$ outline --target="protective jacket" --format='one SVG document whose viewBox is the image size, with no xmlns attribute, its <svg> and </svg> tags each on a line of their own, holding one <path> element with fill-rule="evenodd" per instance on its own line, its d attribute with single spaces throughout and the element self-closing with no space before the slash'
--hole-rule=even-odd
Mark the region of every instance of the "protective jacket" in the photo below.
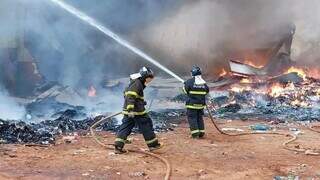
<svg viewBox="0 0 320 180">
<path fill-rule="evenodd" d="M 188 97 L 186 103 L 186 108 L 191 109 L 202 109 L 204 108 L 206 104 L 206 100 L 205 96 L 209 93 L 209 87 L 205 84 L 196 84 L 195 81 L 195 77 L 194 77 L 190 79 L 186 81 L 185 80 L 183 91 L 184 89 L 185 95 L 186 93 Z"/>
<path fill-rule="evenodd" d="M 143 91 L 145 87 L 144 83 L 141 77 L 133 80 L 132 79 L 129 85 L 125 90 L 124 92 L 124 96 L 125 100 L 123 108 L 123 114 L 128 115 L 129 112 L 134 114 L 135 115 L 144 115 L 147 113 L 145 109 L 145 106 L 146 104 L 144 100 L 144 93 Z"/>
</svg>

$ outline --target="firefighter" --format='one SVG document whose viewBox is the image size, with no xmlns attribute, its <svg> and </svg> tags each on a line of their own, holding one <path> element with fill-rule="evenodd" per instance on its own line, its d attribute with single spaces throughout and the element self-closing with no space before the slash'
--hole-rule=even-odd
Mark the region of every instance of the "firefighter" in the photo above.
<svg viewBox="0 0 320 180">
<path fill-rule="evenodd" d="M 139 73 L 133 74 L 130 77 L 130 82 L 129 86 L 125 90 L 124 95 L 125 103 L 124 101 L 123 114 L 124 116 L 115 141 L 115 153 L 118 154 L 126 153 L 127 152 L 124 148 L 124 144 L 128 142 L 127 138 L 130 134 L 135 125 L 137 125 L 144 138 L 147 145 L 150 151 L 156 150 L 161 148 L 163 144 L 160 144 L 154 132 L 152 120 L 148 115 L 145 108 L 146 103 L 144 99 L 144 93 L 143 91 L 147 84 L 153 80 L 154 75 L 151 69 L 147 67 L 144 67 L 140 69 Z"/>
<path fill-rule="evenodd" d="M 186 103 L 187 112 L 187 116 L 191 132 L 192 139 L 193 138 L 197 138 L 195 139 L 203 138 L 205 134 L 205 130 L 203 118 L 203 114 L 204 114 L 203 110 L 206 104 L 206 96 L 209 92 L 209 89 L 204 80 L 202 79 L 201 74 L 201 68 L 197 66 L 193 66 L 191 72 L 192 78 L 191 78 L 184 82 L 184 86 L 183 88 L 184 92 L 187 96 L 188 97 Z"/>
</svg>

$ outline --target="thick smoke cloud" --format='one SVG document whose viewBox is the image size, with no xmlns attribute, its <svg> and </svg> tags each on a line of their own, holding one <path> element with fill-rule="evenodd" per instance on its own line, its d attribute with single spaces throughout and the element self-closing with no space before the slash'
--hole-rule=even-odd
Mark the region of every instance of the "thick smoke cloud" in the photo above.
<svg viewBox="0 0 320 180">
<path fill-rule="evenodd" d="M 320 43 L 320 1 L 316 0 L 224 0 L 203 0 L 199 1 L 189 0 L 134 0 L 110 0 L 106 1 L 96 0 L 64 0 L 93 17 L 125 38 L 165 65 L 179 74 L 188 74 L 191 65 L 197 64 L 204 68 L 206 74 L 214 75 L 220 72 L 222 68 L 228 68 L 227 60 L 234 51 L 270 47 L 279 40 L 287 24 L 293 22 L 297 27 L 295 38 L 293 44 L 292 59 L 299 64 L 311 66 L 319 66 L 320 54 L 318 50 Z M 22 41 L 24 47 L 30 52 L 38 66 L 40 72 L 47 81 L 56 81 L 61 84 L 73 87 L 79 91 L 85 93 L 87 88 L 92 85 L 100 87 L 102 80 L 127 76 L 131 73 L 136 72 L 141 66 L 147 64 L 141 58 L 102 34 L 61 9 L 55 6 L 48 0 L 0 0 L 0 20 L 1 24 L 0 33 L 0 81 L 12 81 L 15 77 L 10 72 L 15 70 L 15 62 L 10 64 L 3 54 L 9 49 L 13 51 L 20 48 Z M 0 90 L 0 97 L 1 104 L 0 111 L 3 112 L 0 118 L 20 118 L 25 110 L 11 99 L 6 91 Z M 102 94 L 103 100 L 112 102 L 116 101 L 121 103 L 121 92 L 115 95 L 108 91 L 107 95 Z M 6 77 L 2 74 L 6 70 Z"/>
<path fill-rule="evenodd" d="M 298 1 L 300 0 L 284 0 L 280 1 L 276 0 L 236 0 L 204 0 L 191 3 L 186 3 L 171 16 L 164 19 L 160 22 L 152 25 L 142 32 L 139 38 L 150 47 L 150 50 L 167 60 L 165 63 L 170 64 L 170 60 L 178 63 L 177 67 L 185 73 L 192 64 L 196 63 L 205 68 L 210 72 L 218 73 L 222 67 L 227 68 L 227 60 L 228 56 L 232 51 L 270 47 L 276 43 L 286 31 L 285 27 L 290 23 L 295 23 L 297 27 L 296 33 L 293 45 L 293 54 L 292 58 L 300 64 L 318 64 L 320 52 L 318 54 L 320 30 L 319 15 L 320 2 L 316 0 Z"/>
<path fill-rule="evenodd" d="M 91 84 L 99 84 L 103 78 L 110 78 L 122 76 L 126 76 L 136 71 L 144 62 L 142 61 L 135 62 L 140 58 L 128 50 L 96 30 L 59 8 L 50 3 L 50 1 L 35 1 L 31 7 L 28 2 L 27 8 L 32 10 L 29 15 L 25 24 L 28 39 L 27 44 L 38 61 L 40 70 L 48 80 L 54 80 L 73 87 L 88 86 Z M 153 20 L 162 18 L 160 13 L 165 13 L 170 5 L 179 4 L 179 0 L 173 4 L 166 0 L 158 1 L 127 1 L 123 0 L 99 1 L 95 0 L 91 1 L 83 1 L 66 1 L 93 17 L 124 37 L 130 40 L 134 33 L 149 24 Z"/>
<path fill-rule="evenodd" d="M 208 73 L 216 74 L 223 67 L 227 67 L 228 56 L 232 51 L 267 47 L 275 43 L 279 38 L 279 32 L 283 31 L 283 26 L 291 22 L 297 24 L 297 29 L 293 47 L 293 59 L 302 64 L 317 64 L 320 55 L 317 51 L 319 44 L 320 24 L 318 20 L 320 3 L 316 0 L 301 1 L 297 0 L 254 0 L 204 0 L 200 1 L 186 0 L 171 1 L 167 0 L 134 1 L 124 0 L 111 0 L 107 1 L 93 0 L 70 0 L 66 1 L 95 18 L 141 48 L 164 64 L 180 74 L 188 73 L 190 66 L 196 63 L 205 68 Z M 87 87 L 92 84 L 99 84 L 102 79 L 128 75 L 136 70 L 146 62 L 137 56 L 79 20 L 55 6 L 50 1 L 34 0 L 30 1 L 22 0 L 18 1 L 3 0 L 0 7 L 1 11 L 0 19 L 5 28 L 0 28 L 1 38 L 9 36 L 20 36 L 19 32 L 24 32 L 25 44 L 37 62 L 40 70 L 47 80 L 54 81 L 75 87 Z M 16 16 L 17 22 L 9 13 L 12 9 L 22 11 L 22 15 Z"/>
</svg>

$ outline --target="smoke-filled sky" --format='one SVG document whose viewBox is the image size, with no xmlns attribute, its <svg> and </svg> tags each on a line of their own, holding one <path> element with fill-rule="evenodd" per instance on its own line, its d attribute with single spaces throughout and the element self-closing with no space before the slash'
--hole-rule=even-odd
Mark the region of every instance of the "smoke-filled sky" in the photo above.
<svg viewBox="0 0 320 180">
<path fill-rule="evenodd" d="M 265 48 L 273 44 L 278 40 L 286 25 L 292 22 L 296 24 L 297 29 L 293 47 L 293 59 L 301 62 L 310 64 L 318 61 L 320 56 L 317 50 L 319 45 L 320 27 L 319 15 L 320 1 L 314 0 L 254 0 L 201 0 L 197 1 L 191 0 L 138 0 L 134 1 L 126 0 L 110 0 L 106 1 L 94 0 L 64 0 L 95 18 L 131 42 L 144 50 L 153 57 L 180 74 L 188 73 L 189 69 L 194 63 L 203 67 L 208 71 L 227 66 L 228 53 L 241 49 Z M 99 83 L 102 77 L 126 76 L 136 71 L 145 63 L 141 58 L 122 47 L 101 33 L 55 6 L 48 0 L 2 0 L 0 4 L 0 20 L 4 26 L 0 31 L 0 40 L 4 42 L 7 37 L 19 36 L 23 31 L 27 47 L 38 63 L 41 73 L 49 80 L 56 80 L 64 84 L 75 86 Z M 12 15 L 16 10 L 17 16 Z M 19 21 L 14 21 L 16 17 Z"/>
<path fill-rule="evenodd" d="M 295 0 L 227 0 L 204 0 L 191 3 L 185 3 L 177 10 L 173 16 L 164 19 L 158 23 L 148 27 L 139 37 L 158 53 L 167 56 L 168 61 L 173 59 L 177 62 L 179 67 L 186 67 L 185 64 L 189 64 L 202 62 L 202 66 L 208 67 L 207 70 L 216 69 L 218 72 L 221 66 L 227 66 L 226 62 L 229 53 L 238 49 L 242 50 L 268 47 L 280 39 L 282 34 L 290 30 L 285 28 L 288 24 L 292 23 L 296 24 L 297 28 L 293 46 L 293 54 L 292 58 L 302 64 L 318 64 L 320 54 L 316 52 L 319 46 L 320 29 L 319 13 L 320 1 L 314 0 L 307 0 L 303 1 Z M 146 35 L 148 38 L 141 38 Z"/>
<path fill-rule="evenodd" d="M 96 0 L 64 0 L 67 2 L 96 19 L 109 28 L 137 46 L 179 75 L 188 74 L 190 67 L 194 64 L 202 66 L 206 74 L 218 74 L 222 67 L 227 68 L 228 55 L 234 51 L 264 48 L 274 45 L 287 30 L 287 25 L 291 23 L 297 24 L 296 34 L 294 38 L 292 59 L 301 64 L 312 66 L 319 66 L 320 53 L 318 49 L 320 44 L 320 0 L 314 0 L 173 0 L 110 0 L 106 1 Z M 11 64 L 3 63 L 8 61 L 3 54 L 9 49 L 21 48 L 20 44 L 24 39 L 24 44 L 37 63 L 40 72 L 47 81 L 56 81 L 64 85 L 79 88 L 87 88 L 92 84 L 96 86 L 100 84 L 102 79 L 126 76 L 137 71 L 142 65 L 149 64 L 139 57 L 114 41 L 56 6 L 48 0 L 0 0 L 0 66 L 0 70 L 14 71 L 15 61 Z M 0 109 L 2 118 L 20 118 L 25 110 L 12 99 L 5 90 L 0 90 L 0 96 L 1 104 Z M 155 67 L 153 67 L 158 74 L 165 74 Z M 12 74 L 7 77 L 14 78 Z"/>
</svg>

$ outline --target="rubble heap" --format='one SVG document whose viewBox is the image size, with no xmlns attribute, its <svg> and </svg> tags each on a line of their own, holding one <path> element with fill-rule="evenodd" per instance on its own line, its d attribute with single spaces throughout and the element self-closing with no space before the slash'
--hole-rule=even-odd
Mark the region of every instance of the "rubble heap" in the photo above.
<svg viewBox="0 0 320 180">
<path fill-rule="evenodd" d="M 249 119 L 278 120 L 283 121 L 291 120 L 302 121 L 319 121 L 320 113 L 320 80 L 306 77 L 303 73 L 295 72 L 291 72 L 274 78 L 271 78 L 266 81 L 261 82 L 250 79 L 243 79 L 238 85 L 232 85 L 223 91 L 215 91 L 212 93 L 213 97 L 211 100 L 212 106 L 212 110 L 216 109 L 215 113 L 216 117 L 223 118 L 240 119 L 244 120 Z"/>
<path fill-rule="evenodd" d="M 60 135 L 65 134 L 81 131 L 87 131 L 92 124 L 100 119 L 106 117 L 102 115 L 91 118 L 87 118 L 82 120 L 78 120 L 72 119 L 78 116 L 78 112 L 75 110 L 68 110 L 64 111 L 61 116 L 54 120 L 46 120 L 39 123 L 27 123 L 23 121 L 10 121 L 0 120 L 0 143 L 28 143 L 47 144 L 51 144 L 55 143 L 56 137 Z M 165 131 L 172 130 L 176 126 L 175 123 L 180 123 L 180 118 L 179 117 L 184 115 L 183 110 L 166 110 L 161 112 L 157 112 L 151 111 L 149 115 L 153 118 L 154 122 L 155 131 Z M 110 121 L 108 121 L 101 125 L 97 128 L 98 130 L 111 131 L 117 131 L 119 124 L 117 119 L 114 118 Z M 137 133 L 137 128 L 133 130 Z"/>
</svg>

